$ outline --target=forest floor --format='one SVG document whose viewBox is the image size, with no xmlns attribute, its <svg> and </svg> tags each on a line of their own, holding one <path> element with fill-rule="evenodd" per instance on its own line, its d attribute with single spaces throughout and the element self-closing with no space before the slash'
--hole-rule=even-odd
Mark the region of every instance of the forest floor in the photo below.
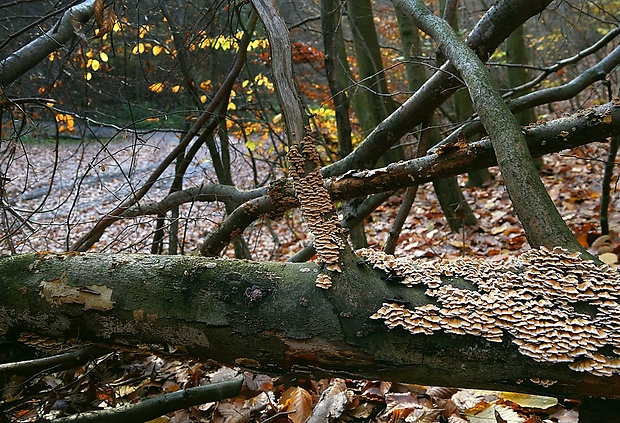
<svg viewBox="0 0 620 423">
<path fill-rule="evenodd" d="M 412 422 L 416 421 L 469 422 L 577 422 L 579 401 L 465 389 L 454 389 L 371 381 L 340 380 L 299 381 L 293 386 L 266 376 L 247 377 L 249 386 L 238 397 L 184 409 L 152 421 L 157 422 L 208 421 L 234 423 L 253 421 L 268 422 L 302 422 L 316 410 L 328 410 L 338 422 Z M 19 220 L 5 209 L 3 225 L 15 225 L 10 240 L 0 245 L 0 253 L 20 253 L 32 251 L 63 251 L 118 202 L 139 186 L 178 139 L 175 134 L 152 134 L 136 143 L 127 138 L 109 143 L 66 143 L 55 149 L 54 144 L 32 144 L 16 153 L 11 163 L 5 198 L 16 214 L 30 220 L 30 226 L 19 225 Z M 11 380 L 5 387 L 0 410 L 13 421 L 35 421 L 43 415 L 54 416 L 133 403 L 152 396 L 230 378 L 238 371 L 206 363 L 171 360 L 148 354 L 115 353 L 93 360 L 79 368 L 61 372 L 37 375 L 27 380 Z M 466 177 L 460 178 L 464 194 L 478 219 L 477 224 L 454 234 L 449 230 L 430 184 L 422 185 L 400 236 L 396 255 L 408 254 L 421 259 L 446 259 L 467 255 L 497 260 L 526 251 L 529 247 L 497 170 L 490 169 L 495 178 L 482 187 L 465 188 Z M 545 157 L 540 175 L 560 212 L 582 244 L 611 263 L 616 263 L 620 248 L 620 214 L 617 171 L 614 176 L 609 214 L 610 235 L 601 237 L 599 221 L 603 168 L 607 153 L 606 144 L 591 145 Z M 258 222 L 244 233 L 254 258 L 260 260 L 284 260 L 307 242 L 305 229 L 298 212 L 292 211 L 279 222 Z M 147 252 L 154 221 L 150 216 L 111 228 L 93 250 Z M 181 234 L 186 254 L 195 251 L 204 237 L 225 213 L 219 205 L 195 204 L 182 207 Z M 402 199 L 402 193 L 397 193 L 366 220 L 366 232 L 371 248 L 381 249 Z M 206 154 L 194 160 L 186 186 L 197 186 L 205 180 L 214 182 L 213 168 Z M 234 178 L 241 188 L 251 188 L 247 159 L 240 151 L 233 151 Z M 156 201 L 164 195 L 172 174 L 170 169 L 145 200 Z"/>
</svg>

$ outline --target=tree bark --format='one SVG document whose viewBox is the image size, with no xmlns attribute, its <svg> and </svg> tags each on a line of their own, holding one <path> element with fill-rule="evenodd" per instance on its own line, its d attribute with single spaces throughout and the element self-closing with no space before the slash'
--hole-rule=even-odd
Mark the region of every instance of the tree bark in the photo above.
<svg viewBox="0 0 620 423">
<path fill-rule="evenodd" d="M 507 103 L 508 108 L 515 114 L 533 107 L 564 100 L 567 100 L 575 96 L 592 84 L 598 81 L 605 80 L 608 76 L 620 63 L 620 47 L 616 47 L 610 54 L 574 79 L 567 83 L 559 86 L 538 90 L 521 96 L 512 100 Z M 483 130 L 483 126 L 479 119 L 479 117 L 462 126 L 441 142 L 451 142 L 456 139 L 458 134 L 461 132 L 468 137 Z"/>
<path fill-rule="evenodd" d="M 516 212 L 524 228 L 530 245 L 534 247 L 545 246 L 549 248 L 562 246 L 572 251 L 585 252 L 584 248 L 579 244 L 557 210 L 538 175 L 519 125 L 499 94 L 491 79 L 490 75 L 477 55 L 463 43 L 445 21 L 432 14 L 420 0 L 393 0 L 394 4 L 403 11 L 411 14 L 419 27 L 437 41 L 441 50 L 460 73 L 468 89 L 476 111 L 479 115 L 492 141 L 499 167 Z"/>
<path fill-rule="evenodd" d="M 464 148 L 453 145 L 444 152 L 434 153 L 421 158 L 391 165 L 385 168 L 369 171 L 351 172 L 333 180 L 328 186 L 334 198 L 343 198 L 356 194 L 361 195 L 410 186 L 415 183 L 428 182 L 438 177 L 452 176 L 469 170 L 498 165 L 490 139 L 483 140 L 469 144 Z M 614 128 L 613 122 L 620 118 L 620 101 L 616 101 L 600 107 L 588 109 L 584 112 L 532 127 L 523 129 L 530 153 L 534 157 L 563 150 L 562 146 L 568 149 L 584 144 L 580 134 L 594 140 L 604 141 L 607 137 L 615 135 L 619 128 Z"/>
<path fill-rule="evenodd" d="M 454 90 L 462 85 L 460 81 L 452 76 L 455 72 L 454 67 L 448 63 L 437 72 L 400 107 L 377 126 L 356 149 L 352 154 L 325 168 L 323 172 L 324 176 L 335 176 L 346 172 L 352 169 L 360 169 L 372 167 L 379 155 L 402 137 L 413 128 L 426 120 L 434 111 L 438 107 L 453 94 Z M 509 35 L 516 28 L 531 17 L 541 12 L 547 7 L 551 0 L 501 0 L 493 5 L 476 25 L 467 39 L 467 43 L 483 61 L 487 61 L 491 54 Z"/>
<path fill-rule="evenodd" d="M 324 62 L 326 75 L 334 105 L 337 126 L 338 148 L 339 159 L 345 157 L 353 151 L 351 122 L 349 117 L 350 103 L 346 88 L 346 76 L 349 72 L 348 63 L 345 56 L 343 61 L 340 52 L 343 40 L 341 20 L 342 14 L 339 3 L 334 0 L 321 0 L 321 26 L 325 55 Z"/>
<path fill-rule="evenodd" d="M 359 85 L 354 91 L 354 108 L 363 133 L 367 134 L 388 115 L 394 111 L 395 105 L 389 93 L 381 55 L 380 47 L 370 0 L 353 0 L 347 2 L 349 19 L 359 76 Z"/>
<path fill-rule="evenodd" d="M 319 378 L 334 374 L 354 378 L 387 380 L 437 385 L 509 390 L 561 396 L 601 396 L 620 399 L 620 375 L 598 377 L 586 372 L 575 372 L 564 363 L 554 364 L 536 361 L 520 354 L 510 335 L 505 335 L 502 342 L 490 342 L 479 336 L 462 336 L 439 332 L 432 335 L 412 335 L 402 329 L 386 330 L 383 323 L 369 318 L 385 302 L 394 299 L 417 306 L 432 303 L 423 286 L 408 288 L 401 284 L 381 280 L 381 273 L 366 265 L 347 262 L 345 272 L 335 276 L 333 289 L 325 290 L 314 288 L 318 268 L 315 264 L 254 262 L 183 256 L 114 255 L 82 253 L 13 256 L 0 258 L 0 286 L 4 287 L 0 307 L 0 335 L 13 336 L 26 332 L 59 339 L 72 339 L 73 343 L 95 343 L 99 345 L 134 349 L 138 344 L 159 348 L 163 345 L 173 346 L 197 359 L 213 359 L 228 365 L 238 365 L 257 372 Z M 557 381 L 546 388 L 531 382 L 530 377 Z M 461 286 L 453 277 L 447 284 Z M 615 286 L 613 293 L 620 297 L 620 290 Z"/>
<path fill-rule="evenodd" d="M 95 0 L 87 0 L 70 8 L 65 12 L 60 20 L 53 28 L 26 45 L 0 62 L 0 86 L 7 86 L 43 60 L 50 54 L 69 41 L 76 33 L 76 29 L 72 21 L 73 20 L 79 23 L 83 23 L 89 20 L 93 16 L 94 12 Z"/>
</svg>

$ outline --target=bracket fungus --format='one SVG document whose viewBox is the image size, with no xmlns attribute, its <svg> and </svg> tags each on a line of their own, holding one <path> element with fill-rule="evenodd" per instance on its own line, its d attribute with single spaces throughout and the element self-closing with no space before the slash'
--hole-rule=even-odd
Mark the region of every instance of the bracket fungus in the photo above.
<svg viewBox="0 0 620 423">
<path fill-rule="evenodd" d="M 344 239 L 342 235 L 342 228 L 337 218 L 336 211 L 324 182 L 320 169 L 319 157 L 314 144 L 309 128 L 306 128 L 306 134 L 299 144 L 292 145 L 288 151 L 289 170 L 302 213 L 314 238 L 314 246 L 316 250 L 319 264 L 324 267 L 325 271 L 319 274 L 316 281 L 317 286 L 326 289 L 331 286 L 331 276 L 329 272 L 341 272 L 340 261 L 340 252 L 344 247 Z"/>
<path fill-rule="evenodd" d="M 501 262 L 492 262 L 474 258 L 462 258 L 451 261 L 435 261 L 425 262 L 391 256 L 368 249 L 358 250 L 357 254 L 374 267 L 392 275 L 404 277 L 399 282 L 407 286 L 422 285 L 426 287 L 426 295 L 434 299 L 436 304 L 410 308 L 394 303 L 385 303 L 370 318 L 383 320 L 389 328 L 401 327 L 413 334 L 421 333 L 428 334 L 442 330 L 447 333 L 481 336 L 491 342 L 502 342 L 509 339 L 518 347 L 519 352 L 540 362 L 566 362 L 574 371 L 586 371 L 599 376 L 609 376 L 620 373 L 620 285 L 620 271 L 607 265 L 598 265 L 558 247 L 551 250 L 542 247 Z M 456 288 L 451 282 L 458 279 L 468 281 L 475 289 Z"/>
</svg>

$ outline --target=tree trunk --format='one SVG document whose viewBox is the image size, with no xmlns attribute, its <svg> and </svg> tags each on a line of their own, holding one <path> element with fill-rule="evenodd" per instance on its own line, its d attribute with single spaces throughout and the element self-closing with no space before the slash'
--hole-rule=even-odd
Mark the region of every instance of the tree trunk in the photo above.
<svg viewBox="0 0 620 423">
<path fill-rule="evenodd" d="M 347 3 L 353 43 L 358 70 L 359 83 L 353 92 L 354 108 L 356 114 L 364 136 L 368 135 L 374 128 L 396 109 L 396 105 L 389 94 L 377 32 L 375 26 L 371 0 L 351 0 Z M 379 166 L 383 166 L 402 159 L 403 155 L 401 150 L 386 150 L 380 157 L 376 156 L 372 164 L 374 167 L 375 161 Z"/>
<path fill-rule="evenodd" d="M 325 168 L 323 172 L 325 176 L 334 176 L 342 174 L 351 169 L 367 168 L 372 166 L 379 155 L 402 137 L 413 128 L 427 119 L 429 115 L 447 99 L 451 96 L 454 90 L 462 85 L 460 80 L 452 76 L 455 71 L 454 67 L 448 63 L 437 72 L 418 90 L 393 113 L 374 129 L 351 155 Z M 494 3 L 488 11 L 476 25 L 468 37 L 467 43 L 483 61 L 487 61 L 491 54 L 505 39 L 511 32 L 529 18 L 541 12 L 547 7 L 551 0 L 502 0 Z"/>
<path fill-rule="evenodd" d="M 438 42 L 441 50 L 460 73 L 465 82 L 475 107 L 492 141 L 500 170 L 516 212 L 524 228 L 530 245 L 534 247 L 545 246 L 549 248 L 562 246 L 570 250 L 586 253 L 583 247 L 579 244 L 555 207 L 536 171 L 520 127 L 497 91 L 488 72 L 481 61 L 472 50 L 460 40 L 446 22 L 432 14 L 420 0 L 393 0 L 397 7 L 412 15 L 418 26 Z"/>
<path fill-rule="evenodd" d="M 345 271 L 335 276 L 332 290 L 317 289 L 313 283 L 318 271 L 317 265 L 305 263 L 262 263 L 181 256 L 117 255 L 67 253 L 13 256 L 0 258 L 0 286 L 4 287 L 0 307 L 0 334 L 14 337 L 26 332 L 60 340 L 134 349 L 138 345 L 170 345 L 197 359 L 213 359 L 228 365 L 237 365 L 259 372 L 320 378 L 329 375 L 341 375 L 352 378 L 389 380 L 424 384 L 509 390 L 561 396 L 586 395 L 620 399 L 620 375 L 605 377 L 571 370 L 567 364 L 537 361 L 521 354 L 510 335 L 505 332 L 501 342 L 491 342 L 481 336 L 449 334 L 442 330 L 430 335 L 413 335 L 401 329 L 386 330 L 383 322 L 369 317 L 389 301 L 427 307 L 435 300 L 423 294 L 428 287 L 421 283 L 412 287 L 380 279 L 382 274 L 365 264 L 345 263 Z M 470 286 L 470 296 L 478 292 L 471 282 L 454 276 L 446 277 L 445 287 Z M 610 343 L 620 335 L 617 328 L 606 328 Z M 532 382 L 529 378 L 556 381 L 546 388 Z M 547 317 L 544 313 L 527 320 L 536 325 Z M 528 272 L 528 267 L 510 267 L 511 272 Z M 619 288 L 612 287 L 605 292 L 620 296 Z M 611 276 L 601 270 L 599 275 L 585 272 L 583 276 Z M 447 270 L 448 262 L 436 268 Z"/>
<path fill-rule="evenodd" d="M 529 63 L 527 47 L 525 41 L 524 26 L 522 25 L 513 32 L 506 40 L 506 54 L 509 63 L 526 66 Z M 531 79 L 528 74 L 528 69 L 517 66 L 511 66 L 506 69 L 510 88 L 517 87 L 527 83 Z M 515 114 L 515 117 L 520 125 L 526 126 L 537 121 L 534 108 L 530 108 Z M 534 162 L 538 170 L 543 166 L 543 162 L 542 158 L 536 158 Z"/>
<path fill-rule="evenodd" d="M 365 135 L 369 133 L 373 128 L 395 109 L 393 101 L 387 94 L 389 94 L 385 77 L 378 38 L 375 27 L 372 9 L 371 0 L 354 0 L 348 2 L 348 15 L 351 23 L 353 44 L 358 65 L 359 81 L 360 85 L 355 94 L 356 102 L 355 111 L 359 114 L 358 119 Z"/>
<path fill-rule="evenodd" d="M 437 196 L 443 213 L 451 230 L 456 233 L 461 226 L 475 225 L 477 221 L 468 202 L 463 195 L 456 177 L 437 179 L 433 181 L 433 187 Z M 411 50 L 420 47 L 420 38 L 418 29 L 409 17 L 405 16 L 400 10 L 396 9 L 404 59 L 406 60 L 406 68 L 409 88 L 414 91 L 420 88 L 421 82 L 427 80 L 426 69 L 423 65 L 414 65 L 411 61 Z M 429 119 L 422 127 L 419 138 L 420 141 L 426 131 L 431 146 L 441 141 L 441 134 L 433 119 Z M 426 155 L 426 148 L 422 154 L 416 154 L 417 158 Z"/>
<path fill-rule="evenodd" d="M 334 105 L 338 135 L 338 155 L 340 159 L 345 157 L 353 151 L 352 139 L 351 134 L 352 130 L 349 116 L 350 102 L 347 93 L 347 85 L 346 78 L 349 63 L 341 56 L 340 52 L 344 42 L 342 32 L 342 16 L 340 5 L 334 0 L 321 0 L 321 12 L 322 32 L 325 55 L 324 62 L 326 75 Z"/>
</svg>

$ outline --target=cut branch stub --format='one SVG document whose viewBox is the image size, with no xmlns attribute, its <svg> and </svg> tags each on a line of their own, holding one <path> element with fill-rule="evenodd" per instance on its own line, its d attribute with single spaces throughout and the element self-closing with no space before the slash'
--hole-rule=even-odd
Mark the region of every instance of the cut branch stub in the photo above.
<svg viewBox="0 0 620 423">
<path fill-rule="evenodd" d="M 340 252 L 346 247 L 341 227 L 334 207 L 320 171 L 319 157 L 315 147 L 313 139 L 307 127 L 306 134 L 299 144 L 294 144 L 288 152 L 289 170 L 304 218 L 310 230 L 314 236 L 314 245 L 317 252 L 318 261 L 326 272 L 320 273 L 315 281 L 318 287 L 329 288 L 331 284 L 330 272 L 341 272 L 340 263 Z"/>
<path fill-rule="evenodd" d="M 617 284 L 620 274 L 618 270 L 606 265 L 600 266 L 558 247 L 551 251 L 542 247 L 503 262 L 466 258 L 453 261 L 425 262 L 391 256 L 368 249 L 358 251 L 359 255 L 374 267 L 389 274 L 402 277 L 402 283 L 408 286 L 421 284 L 427 286 L 426 295 L 435 299 L 436 303 L 413 308 L 387 302 L 370 318 L 383 320 L 389 328 L 401 327 L 413 334 L 421 333 L 431 335 L 436 331 L 464 335 L 481 336 L 491 342 L 502 342 L 507 339 L 518 346 L 519 352 L 540 362 L 565 363 L 574 371 L 586 371 L 598 376 L 611 376 L 620 372 L 620 289 Z"/>
</svg>

